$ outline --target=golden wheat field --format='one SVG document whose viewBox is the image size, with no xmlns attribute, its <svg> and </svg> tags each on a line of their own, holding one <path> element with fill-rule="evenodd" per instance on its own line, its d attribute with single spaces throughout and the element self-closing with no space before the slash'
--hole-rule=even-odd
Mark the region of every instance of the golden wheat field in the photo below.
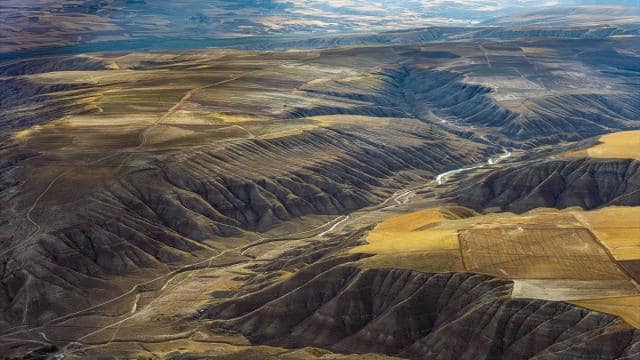
<svg viewBox="0 0 640 360">
<path fill-rule="evenodd" d="M 458 211 L 463 208 L 436 208 L 432 209 L 426 209 L 390 218 L 377 225 L 369 234 L 367 238 L 368 244 L 352 249 L 352 253 L 371 253 L 377 255 L 365 261 L 369 267 L 394 267 L 427 271 L 457 271 L 464 270 L 461 260 L 457 233 L 458 225 L 466 217 L 474 214 L 466 209 Z"/>
<path fill-rule="evenodd" d="M 571 302 L 577 305 L 598 311 L 617 315 L 621 317 L 630 324 L 637 328 L 640 328 L 640 311 L 637 310 L 640 308 L 640 296 L 626 296 L 624 297 L 619 297 L 573 301 Z"/>
<path fill-rule="evenodd" d="M 425 209 L 388 218 L 377 225 L 367 236 L 367 244 L 354 248 L 350 252 L 369 253 L 374 257 L 363 260 L 364 266 L 378 268 L 403 268 L 434 272 L 467 271 L 486 274 L 516 281 L 513 296 L 571 301 L 585 307 L 621 316 L 636 326 L 639 322 L 634 310 L 640 297 L 640 289 L 618 261 L 640 260 L 640 234 L 637 223 L 640 218 L 640 207 L 611 207 L 590 211 L 572 208 L 564 210 L 548 209 L 536 209 L 523 214 L 497 213 L 482 215 L 461 207 L 441 207 Z M 578 290 L 566 284 L 576 283 L 582 284 Z"/>
<path fill-rule="evenodd" d="M 610 134 L 600 137 L 600 144 L 599 144 L 587 150 L 589 156 L 596 158 L 623 158 L 640 159 L 640 130 L 636 131 L 627 131 Z"/>
</svg>

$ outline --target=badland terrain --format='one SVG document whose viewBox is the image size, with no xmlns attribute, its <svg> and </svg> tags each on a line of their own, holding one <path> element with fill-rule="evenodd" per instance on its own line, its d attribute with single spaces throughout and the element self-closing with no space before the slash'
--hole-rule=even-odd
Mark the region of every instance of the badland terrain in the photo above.
<svg viewBox="0 0 640 360">
<path fill-rule="evenodd" d="M 114 41 L 100 52 L 85 52 L 87 44 L 68 47 L 66 32 L 51 33 L 60 49 L 47 56 L 37 47 L 44 38 L 36 36 L 20 46 L 6 48 L 0 67 L 0 352 L 7 358 L 336 359 L 637 359 L 640 352 L 640 29 L 630 12 L 618 7 L 586 7 L 572 12 L 540 11 L 529 13 L 518 27 L 508 15 L 475 25 L 433 27 L 259 39 L 215 49 L 179 50 L 161 41 L 154 52 L 111 49 L 123 43 Z M 105 3 L 84 12 L 88 19 L 114 7 Z"/>
</svg>

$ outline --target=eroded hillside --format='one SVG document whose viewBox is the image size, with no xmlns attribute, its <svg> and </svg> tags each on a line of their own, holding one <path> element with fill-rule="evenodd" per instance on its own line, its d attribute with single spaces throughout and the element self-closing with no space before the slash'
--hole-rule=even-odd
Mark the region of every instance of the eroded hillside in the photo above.
<svg viewBox="0 0 640 360">
<path fill-rule="evenodd" d="M 596 360 L 638 355 L 634 318 L 620 309 L 638 297 L 637 257 L 621 257 L 614 248 L 634 246 L 635 237 L 598 231 L 601 218 L 588 211 L 614 205 L 638 206 L 638 162 L 624 152 L 615 159 L 570 143 L 583 140 L 593 146 L 601 134 L 640 127 L 640 107 L 633 38 L 599 40 L 459 43 L 455 45 L 377 46 L 278 52 L 219 50 L 172 53 L 99 54 L 19 60 L 0 64 L 7 95 L 2 100 L 0 198 L 6 205 L 0 213 L 0 262 L 1 350 L 12 356 L 59 352 L 70 358 L 116 356 L 305 358 L 370 353 L 370 357 L 436 358 L 455 350 L 456 357 L 577 358 L 589 353 Z M 515 215 L 541 207 L 565 208 L 579 205 L 585 209 Z M 537 289 L 544 285 L 559 291 L 574 283 L 571 293 L 540 294 Z M 575 274 L 570 269 L 592 262 L 594 271 Z M 587 50 L 614 59 L 605 65 L 599 56 L 581 57 Z M 601 294 L 619 299 L 617 303 L 600 299 Z M 503 251 L 487 256 L 487 246 Z"/>
</svg>

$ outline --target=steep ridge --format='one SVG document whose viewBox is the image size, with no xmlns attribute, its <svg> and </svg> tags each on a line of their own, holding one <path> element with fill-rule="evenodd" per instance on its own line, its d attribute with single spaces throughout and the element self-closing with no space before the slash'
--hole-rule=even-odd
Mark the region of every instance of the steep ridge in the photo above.
<svg viewBox="0 0 640 360">
<path fill-rule="evenodd" d="M 507 167 L 493 172 L 480 180 L 476 179 L 455 193 L 454 198 L 457 203 L 479 210 L 490 208 L 497 208 L 507 211 L 522 212 L 539 207 L 565 208 L 575 206 L 590 209 L 610 205 L 624 205 L 631 206 L 640 205 L 640 162 L 634 160 L 578 159 L 576 160 L 555 160 L 534 164 Z"/>
<path fill-rule="evenodd" d="M 23 322 L 36 323 L 96 299 L 85 292 L 118 293 L 113 287 L 126 286 L 105 283 L 114 277 L 143 276 L 147 271 L 186 261 L 229 245 L 224 239 L 230 236 L 241 237 L 245 231 L 266 231 L 276 225 L 308 215 L 339 215 L 382 201 L 397 187 L 410 182 L 425 181 L 447 167 L 458 167 L 470 161 L 479 161 L 485 156 L 477 149 L 462 150 L 465 145 L 443 140 L 441 135 L 424 133 L 418 128 L 414 134 L 404 129 L 368 130 L 347 127 L 306 132 L 300 135 L 266 140 L 248 140 L 205 147 L 193 152 L 165 154 L 162 161 L 141 154 L 135 169 L 122 168 L 125 174 L 106 187 L 84 194 L 78 191 L 48 205 L 49 213 L 43 229 L 0 255 L 6 262 L 1 277 L 6 287 L 0 301 L 5 323 L 14 323 L 30 308 Z M 395 136 L 417 145 L 381 144 L 373 140 L 383 136 L 391 139 Z M 5 197 L 18 192 L 22 183 L 18 182 L 4 190 Z M 101 165 L 114 169 L 123 160 L 114 158 Z M 20 160 L 7 171 L 20 172 Z M 67 301 L 61 303 L 57 297 L 63 293 Z M 32 215 L 37 219 L 44 213 L 37 211 Z M 26 287 L 39 290 L 27 292 Z M 321 159 L 313 154 L 324 154 Z"/>
<path fill-rule="evenodd" d="M 270 43 L 265 42 L 256 46 L 257 45 L 248 46 L 248 48 L 269 49 L 274 49 L 312 48 L 316 49 L 346 46 L 373 45 L 412 45 L 442 40 L 446 37 L 467 32 L 464 28 L 460 28 L 452 27 L 448 28 L 428 27 L 430 28 L 413 29 L 393 31 L 387 31 L 374 34 L 336 35 L 327 35 L 319 37 L 310 37 L 305 39 L 294 41 L 277 41 Z"/>
<path fill-rule="evenodd" d="M 270 50 L 275 49 L 323 49 L 343 46 L 384 45 L 411 46 L 444 41 L 459 41 L 500 40 L 511 41 L 521 39 L 566 39 L 601 40 L 617 36 L 631 36 L 640 34 L 640 28 L 631 24 L 613 24 L 605 26 L 551 26 L 547 27 L 533 26 L 487 26 L 465 27 L 430 27 L 426 28 L 381 32 L 373 35 L 367 34 L 328 35 L 317 37 L 312 37 L 293 41 L 279 40 L 248 45 L 239 47 L 246 49 Z"/>
<path fill-rule="evenodd" d="M 407 115 L 401 111 L 370 102 L 347 99 L 320 113 L 335 116 L 329 119 L 302 119 L 307 114 L 280 115 L 288 103 L 327 104 L 325 100 L 300 96 L 295 88 L 320 76 L 326 84 L 333 84 L 332 71 L 366 75 L 371 63 L 378 60 L 379 51 L 362 51 L 361 66 L 366 70 L 290 63 L 313 57 L 313 53 L 259 54 L 239 62 L 224 58 L 226 53 L 194 55 L 159 57 L 148 64 L 149 56 L 117 57 L 117 61 L 137 68 L 132 71 L 63 72 L 12 77 L 16 93 L 2 100 L 19 116 L 32 116 L 35 103 L 52 117 L 82 113 L 47 125 L 48 117 L 32 117 L 41 126 L 14 133 L 14 137 L 4 143 L 0 189 L 0 200 L 11 205 L 0 214 L 2 249 L 1 292 L 2 327 L 37 325 L 79 307 L 86 308 L 113 294 L 121 294 L 143 279 L 152 278 L 171 269 L 207 259 L 228 249 L 246 244 L 279 225 L 304 227 L 307 215 L 322 215 L 315 223 L 384 201 L 396 190 L 411 184 L 427 182 L 443 171 L 482 161 L 495 149 L 463 140 L 410 118 L 367 119 L 366 115 Z M 150 69 L 168 66 L 184 67 L 174 81 L 188 81 L 170 92 L 153 87 L 163 83 L 167 72 Z M 191 114 L 185 110 L 202 107 L 195 117 L 200 122 L 159 124 Z M 44 63 L 23 63 L 23 73 L 48 70 Z M 251 121 L 236 122 L 233 111 L 242 110 L 252 117 Z M 358 114 L 361 120 L 335 117 L 348 111 Z M 282 56 L 281 67 L 268 67 L 270 59 Z M 142 91 L 122 91 L 129 86 L 140 86 Z M 202 75 L 203 64 L 215 69 Z M 24 127 L 17 121 L 7 121 L 7 125 Z M 350 57 L 340 57 L 338 61 L 355 61 Z M 54 102 L 63 108 L 58 114 Z M 278 98 L 285 93 L 291 100 Z M 184 69 L 197 68 L 196 74 Z"/>
<path fill-rule="evenodd" d="M 588 51 L 583 54 L 583 61 L 596 66 L 614 69 L 621 72 L 621 75 L 624 74 L 627 81 L 627 85 L 635 87 L 640 87 L 640 81 L 637 80 L 640 75 L 640 66 L 636 57 L 621 52 L 615 49 L 603 49 L 601 50 L 596 50 Z"/>
<path fill-rule="evenodd" d="M 299 272 L 287 281 L 241 297 L 210 306 L 206 311 L 206 317 L 214 320 L 210 327 L 240 332 L 253 343 L 292 347 L 314 346 L 340 352 L 354 353 L 378 352 L 413 359 L 455 358 L 460 359 L 494 358 L 515 359 L 603 359 L 632 358 L 639 355 L 640 334 L 614 317 L 583 309 L 566 303 L 509 298 L 513 283 L 481 275 L 462 273 L 445 273 L 433 274 L 404 270 L 365 270 L 353 265 L 340 265 L 321 262 Z"/>
<path fill-rule="evenodd" d="M 555 38 L 562 39 L 603 39 L 618 35 L 628 35 L 637 34 L 640 30 L 631 26 L 630 27 L 622 26 L 595 26 L 591 27 L 558 27 L 554 28 L 528 27 L 505 27 L 485 28 L 467 35 L 468 38 L 483 39 L 497 39 L 506 40 L 523 39 L 546 38 L 551 39 Z"/>
<path fill-rule="evenodd" d="M 628 127 L 627 121 L 637 119 L 640 115 L 640 101 L 632 95 L 608 96 L 588 95 L 555 96 L 534 100 L 525 115 L 501 105 L 489 96 L 493 91 L 489 88 L 464 82 L 464 76 L 449 71 L 423 70 L 412 68 L 404 68 L 402 72 L 395 74 L 406 94 L 405 98 L 412 112 L 426 120 L 432 111 L 441 117 L 462 124 L 492 128 L 507 142 L 515 141 L 525 147 L 564 141 L 574 141 L 606 132 L 608 128 L 617 129 Z"/>
<path fill-rule="evenodd" d="M 640 28 L 630 25 L 554 27 L 536 27 L 492 26 L 464 27 L 434 27 L 396 31 L 387 31 L 372 35 L 365 34 L 347 35 L 335 35 L 309 38 L 295 41 L 275 41 L 271 43 L 263 43 L 256 45 L 243 46 L 242 48 L 266 50 L 271 49 L 314 48 L 319 49 L 343 46 L 382 45 L 393 45 L 412 46 L 435 42 L 450 41 L 499 40 L 511 41 L 521 39 L 573 39 L 600 40 L 610 38 L 615 36 L 636 35 L 640 34 Z"/>
<path fill-rule="evenodd" d="M 89 88 L 89 84 L 38 84 L 18 77 L 14 78 L 0 79 L 0 88 L 2 92 L 0 103 L 0 140 L 4 140 L 13 132 L 19 131 L 34 125 L 46 123 L 72 113 L 80 113 L 86 111 L 82 99 L 90 97 L 85 91 Z M 66 98 L 64 94 L 72 91 L 85 92 L 83 95 L 72 99 Z"/>
<path fill-rule="evenodd" d="M 72 57 L 48 57 L 27 59 L 6 63 L 0 65 L 0 75 L 5 76 L 17 76 L 59 71 L 71 71 L 94 70 L 103 70 L 107 69 L 105 63 L 100 59 L 87 56 L 76 56 Z"/>
<path fill-rule="evenodd" d="M 511 136 L 517 139 L 524 139 L 528 136 L 534 135 L 548 138 L 547 143 L 566 141 L 575 141 L 619 129 L 638 127 L 637 119 L 640 115 L 640 101 L 634 95 L 609 95 L 587 94 L 585 95 L 570 95 L 545 98 L 532 101 L 529 108 L 530 114 L 525 115 L 523 119 L 510 124 L 502 132 L 506 135 Z"/>
<path fill-rule="evenodd" d="M 168 204 L 189 208 L 193 215 L 203 215 L 224 225 L 250 230 L 264 231 L 279 222 L 309 214 L 342 214 L 381 200 L 374 189 L 385 185 L 385 181 L 395 173 L 418 169 L 432 175 L 442 168 L 441 160 L 453 164 L 467 162 L 460 154 L 448 154 L 451 145 L 424 140 L 424 145 L 401 147 L 381 146 L 367 139 L 365 131 L 326 129 L 328 130 L 306 132 L 302 135 L 270 140 L 258 140 L 203 150 L 194 156 L 169 158 L 165 162 L 154 164 L 157 168 L 138 171 L 126 176 L 110 193 L 126 205 L 131 193 L 153 210 L 172 208 Z M 309 161 L 298 157 L 295 148 L 300 149 L 300 154 L 327 153 L 341 154 L 334 160 Z M 159 214 L 166 220 L 185 217 L 169 213 Z M 154 203 L 144 199 L 156 193 Z M 197 223 L 184 228 L 197 231 Z M 162 180 L 157 183 L 149 183 L 150 178 Z M 215 174 L 215 177 L 204 177 L 203 174 Z M 130 203 L 132 209 L 138 208 Z"/>
</svg>

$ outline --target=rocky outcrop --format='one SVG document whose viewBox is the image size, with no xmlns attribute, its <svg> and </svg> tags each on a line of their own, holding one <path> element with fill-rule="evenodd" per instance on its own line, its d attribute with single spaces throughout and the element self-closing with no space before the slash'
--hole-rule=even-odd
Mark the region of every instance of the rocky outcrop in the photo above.
<svg viewBox="0 0 640 360">
<path fill-rule="evenodd" d="M 543 163 L 509 167 L 492 172 L 481 180 L 475 179 L 473 183 L 457 191 L 454 197 L 457 203 L 479 210 L 490 208 L 497 208 L 508 211 L 521 212 L 540 207 L 565 208 L 575 206 L 590 209 L 610 205 L 618 205 L 635 206 L 640 205 L 640 162 L 633 160 L 615 160 L 582 159 L 578 160 L 565 160 L 547 161 Z"/>
<path fill-rule="evenodd" d="M 347 353 L 377 352 L 413 359 L 604 359 L 633 358 L 639 356 L 640 334 L 617 318 L 560 302 L 509 298 L 513 283 L 481 275 L 462 273 L 429 274 L 405 270 L 366 270 L 350 264 L 335 266 L 335 261 L 325 261 L 306 268 L 285 282 L 230 300 L 210 306 L 206 311 L 206 317 L 214 320 L 211 327 L 240 332 L 253 343 L 297 348 L 311 346 Z"/>
</svg>

